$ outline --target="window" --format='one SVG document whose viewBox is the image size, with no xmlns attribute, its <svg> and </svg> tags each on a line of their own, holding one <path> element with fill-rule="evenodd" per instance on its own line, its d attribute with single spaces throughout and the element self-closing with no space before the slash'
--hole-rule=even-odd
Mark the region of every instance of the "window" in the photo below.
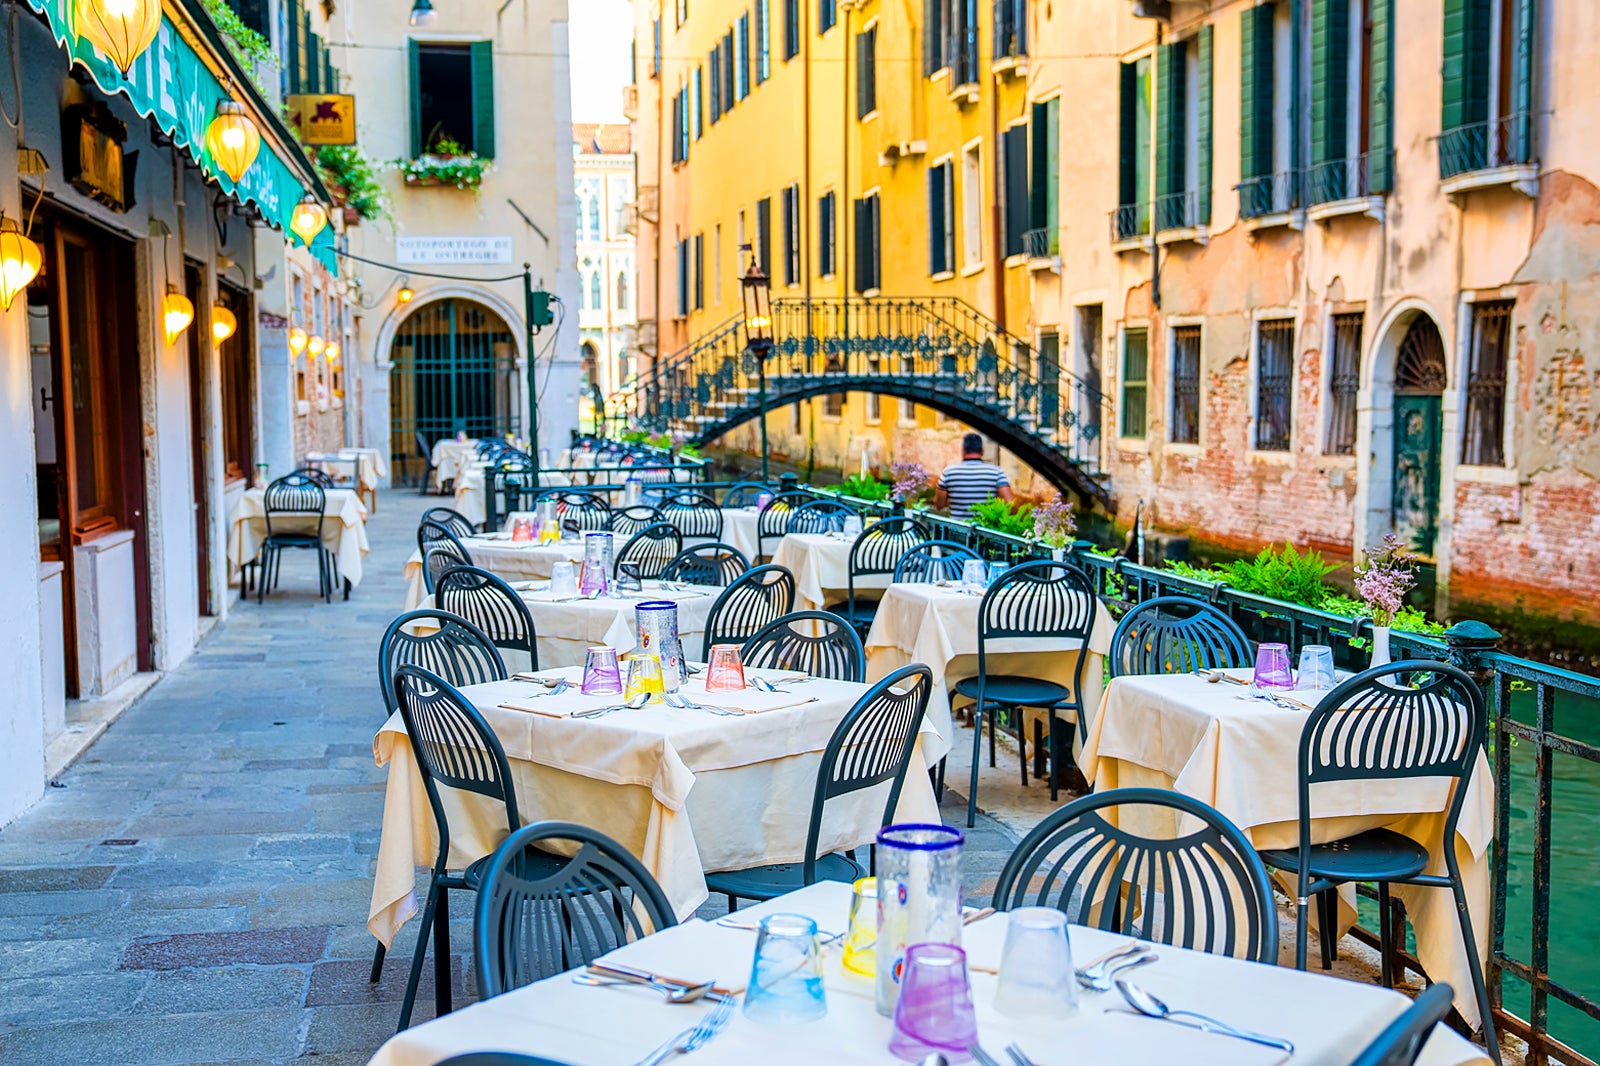
<svg viewBox="0 0 1600 1066">
<path fill-rule="evenodd" d="M 858 119 L 863 119 L 877 110 L 876 83 L 876 42 L 877 28 L 875 24 L 856 34 L 856 106 Z"/>
<path fill-rule="evenodd" d="M 798 285 L 801 280 L 800 189 L 797 183 L 784 188 L 782 196 L 782 218 L 784 234 L 784 284 L 791 286 Z"/>
<path fill-rule="evenodd" d="M 724 36 L 721 44 L 722 68 L 722 109 L 724 113 L 731 111 L 737 99 L 742 99 L 743 93 L 736 93 L 735 54 L 735 38 L 734 31 L 730 29 Z M 747 77 L 747 69 L 743 76 Z"/>
<path fill-rule="evenodd" d="M 1032 257 L 1047 257 L 1059 254 L 1059 188 L 1060 158 L 1059 151 L 1060 97 L 1032 104 L 1031 139 L 1031 164 L 1029 214 L 1029 228 L 1025 238 L 1026 254 Z"/>
<path fill-rule="evenodd" d="M 689 15 L 689 7 L 688 0 L 676 0 L 675 4 L 676 26 L 681 27 L 687 22 Z"/>
<path fill-rule="evenodd" d="M 818 0 L 818 34 L 825 33 L 837 23 L 837 5 L 836 0 Z"/>
<path fill-rule="evenodd" d="M 270 39 L 272 35 L 269 6 L 266 0 L 227 0 L 227 5 L 247 27 Z"/>
<path fill-rule="evenodd" d="M 1255 448 L 1267 451 L 1288 451 L 1291 443 L 1294 321 L 1289 319 L 1260 321 L 1257 326 L 1256 416 Z"/>
<path fill-rule="evenodd" d="M 1171 439 L 1173 443 L 1199 444 L 1200 397 L 1201 327 L 1197 325 L 1178 326 L 1173 329 L 1172 378 L 1172 404 Z"/>
<path fill-rule="evenodd" d="M 1204 25 L 1195 37 L 1161 46 L 1157 49 L 1155 132 L 1155 227 L 1158 231 L 1198 227 L 1209 223 L 1211 171 L 1212 27 Z"/>
<path fill-rule="evenodd" d="M 603 282 L 601 272 L 597 269 L 591 272 L 588 279 L 589 297 L 589 304 L 591 309 L 597 311 L 604 311 Z"/>
<path fill-rule="evenodd" d="M 1449 0 L 1444 6 L 1443 87 L 1439 155 L 1443 179 L 1471 171 L 1534 161 L 1532 120 L 1535 34 L 1539 4 L 1534 0 Z"/>
<path fill-rule="evenodd" d="M 703 310 L 705 306 L 704 245 L 704 233 L 694 235 L 693 242 L 693 305 L 695 310 Z"/>
<path fill-rule="evenodd" d="M 1311 165 L 1306 193 L 1310 204 L 1360 197 L 1387 190 L 1391 183 L 1392 132 L 1390 128 L 1392 0 L 1313 0 L 1311 11 Z"/>
<path fill-rule="evenodd" d="M 690 141 L 688 123 L 688 99 L 686 90 L 682 89 L 673 97 L 671 113 L 672 133 L 671 161 L 675 165 L 687 162 Z"/>
<path fill-rule="evenodd" d="M 1147 414 L 1146 394 L 1147 390 L 1148 334 L 1145 328 L 1125 330 L 1123 340 L 1123 359 L 1121 387 L 1121 437 L 1131 439 L 1142 439 L 1146 436 Z"/>
<path fill-rule="evenodd" d="M 745 99 L 750 91 L 750 15 L 746 13 L 740 16 L 737 23 L 737 30 L 733 40 L 733 72 L 734 96 L 736 101 Z"/>
<path fill-rule="evenodd" d="M 223 427 L 223 449 L 227 481 L 233 481 L 249 477 L 253 472 L 253 440 L 254 408 L 252 386 L 252 362 L 249 346 L 254 331 L 240 327 L 219 346 L 220 384 Z M 243 325 L 251 319 L 249 302 L 244 296 L 225 286 L 218 286 L 219 302 L 234 314 L 237 322 Z"/>
<path fill-rule="evenodd" d="M 1094 429 L 1092 434 L 1084 433 L 1085 438 L 1098 439 L 1102 418 L 1100 397 L 1102 382 L 1103 305 L 1098 304 L 1079 306 L 1076 310 L 1077 334 L 1077 372 L 1086 387 L 1078 393 L 1080 407 L 1078 414 L 1080 425 Z"/>
<path fill-rule="evenodd" d="M 771 42 L 769 0 L 755 0 L 755 26 L 756 40 L 754 81 L 759 85 L 767 80 L 771 73 Z"/>
<path fill-rule="evenodd" d="M 1150 233 L 1151 61 L 1149 57 L 1142 57 L 1134 62 L 1120 64 L 1119 205 L 1114 220 L 1114 237 L 1119 240 Z"/>
<path fill-rule="evenodd" d="M 583 178 L 578 183 L 577 195 L 578 205 L 578 231 L 580 239 L 591 241 L 601 241 L 601 186 L 599 178 Z"/>
<path fill-rule="evenodd" d="M 881 286 L 881 268 L 879 232 L 880 228 L 880 207 L 878 194 L 874 191 L 867 196 L 854 201 L 855 261 L 855 292 L 860 293 L 875 291 Z"/>
<path fill-rule="evenodd" d="M 1009 127 L 1003 132 L 1001 142 L 1002 160 L 1004 239 L 1004 253 L 1007 257 L 1024 253 L 1029 209 L 1028 184 L 1028 129 L 1024 123 Z"/>
<path fill-rule="evenodd" d="M 818 232 L 817 269 L 820 277 L 829 277 L 835 274 L 836 232 L 836 195 L 832 190 L 821 196 L 818 201 Z"/>
<path fill-rule="evenodd" d="M 703 136 L 704 128 L 704 68 L 698 65 L 694 72 L 691 87 L 692 102 L 691 107 L 693 130 L 693 139 L 698 140 Z"/>
<path fill-rule="evenodd" d="M 1487 301 L 1473 304 L 1471 311 L 1471 344 L 1466 383 L 1466 405 L 1463 438 L 1462 464 L 1481 466 L 1503 466 L 1505 461 L 1504 444 L 1505 395 L 1510 339 L 1512 301 Z"/>
<path fill-rule="evenodd" d="M 770 280 L 772 276 L 771 265 L 771 198 L 763 198 L 756 203 L 756 217 L 755 254 L 762 271 Z"/>
<path fill-rule="evenodd" d="M 710 72 L 709 83 L 709 95 L 710 107 L 709 120 L 712 125 L 718 122 L 723 112 L 721 43 L 709 53 L 708 63 Z"/>
<path fill-rule="evenodd" d="M 937 276 L 954 270 L 954 202 L 953 165 L 948 158 L 929 168 L 927 176 L 927 192 L 929 246 L 929 274 Z"/>
<path fill-rule="evenodd" d="M 962 213 L 963 223 L 963 263 L 968 269 L 982 264 L 984 254 L 982 243 L 983 191 L 984 183 L 980 143 L 973 143 L 963 151 Z"/>
<path fill-rule="evenodd" d="M 865 420 L 868 424 L 875 425 L 881 423 L 881 398 L 878 393 L 869 391 L 865 395 Z M 867 354 L 868 372 L 875 375 L 881 371 L 881 357 L 879 353 L 871 352 Z"/>
<path fill-rule="evenodd" d="M 1027 37 L 1028 19 L 1027 0 L 994 0 L 994 56 L 996 60 L 1008 57 L 1021 57 L 1027 55 Z"/>
<path fill-rule="evenodd" d="M 1356 405 L 1363 334 L 1363 313 L 1334 314 L 1332 356 L 1329 375 L 1329 403 L 1324 450 L 1329 455 L 1353 455 L 1356 437 L 1357 419 Z"/>
<path fill-rule="evenodd" d="M 448 155 L 474 152 L 485 159 L 495 156 L 494 83 L 491 41 L 477 41 L 461 44 L 426 43 L 410 40 L 408 44 L 411 126 L 410 146 L 413 159 L 427 153 Z"/>
<path fill-rule="evenodd" d="M 659 77 L 662 69 L 663 39 L 661 17 L 653 19 L 652 28 L 653 39 L 652 50 L 652 58 L 650 72 L 652 78 Z"/>
<path fill-rule="evenodd" d="M 804 429 L 803 422 L 803 416 L 806 408 L 806 404 L 802 402 L 797 402 L 790 405 L 792 420 L 792 432 L 796 435 L 801 435 Z"/>
<path fill-rule="evenodd" d="M 903 426 L 915 426 L 917 422 L 917 406 L 912 400 L 902 398 L 899 402 L 899 423 Z M 900 372 L 904 375 L 912 375 L 916 372 L 915 355 L 903 354 L 900 358 Z"/>
<path fill-rule="evenodd" d="M 690 245 L 688 240 L 679 239 L 676 244 L 677 279 L 676 300 L 676 315 L 681 318 L 688 316 L 690 303 Z"/>
<path fill-rule="evenodd" d="M 713 260 L 713 274 L 712 303 L 720 306 L 720 294 L 722 286 L 722 243 L 721 226 L 718 222 L 714 227 L 712 252 Z"/>
<path fill-rule="evenodd" d="M 945 49 L 946 44 L 944 26 L 945 14 L 950 0 L 924 0 L 923 25 L 923 72 L 925 76 L 931 76 L 946 66 Z"/>
<path fill-rule="evenodd" d="M 977 84 L 979 77 L 978 23 L 978 0 L 951 0 L 949 12 L 945 21 L 948 33 L 945 57 L 946 64 L 951 67 L 953 85 L 960 86 Z"/>
<path fill-rule="evenodd" d="M 326 41 L 312 30 L 311 13 L 305 0 L 286 0 L 280 7 L 285 30 L 282 66 L 286 93 L 310 93 L 337 92 L 339 87 L 338 72 L 333 68 Z M 276 35 L 263 30 L 263 35 L 270 38 Z M 261 18 L 271 17 L 263 10 Z"/>
<path fill-rule="evenodd" d="M 628 276 L 626 271 L 619 271 L 616 276 L 614 286 L 614 306 L 617 311 L 629 311 L 630 289 Z"/>
<path fill-rule="evenodd" d="M 783 57 L 785 61 L 794 58 L 800 51 L 800 0 L 783 0 L 784 37 L 783 46 Z"/>
<path fill-rule="evenodd" d="M 1248 8 L 1241 13 L 1241 182 L 1238 188 L 1242 218 L 1289 212 L 1303 204 L 1302 178 L 1297 131 L 1302 127 L 1293 78 L 1298 68 L 1294 21 L 1287 3 L 1275 2 Z"/>
</svg>

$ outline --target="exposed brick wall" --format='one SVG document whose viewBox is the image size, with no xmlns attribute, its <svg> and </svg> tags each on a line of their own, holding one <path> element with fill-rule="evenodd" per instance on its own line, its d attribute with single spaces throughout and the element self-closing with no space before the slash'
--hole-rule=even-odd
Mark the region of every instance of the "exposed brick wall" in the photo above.
<svg viewBox="0 0 1600 1066">
<path fill-rule="evenodd" d="M 1456 485 L 1457 514 L 1452 555 L 1452 595 L 1494 605 L 1551 614 L 1564 619 L 1593 622 L 1600 618 L 1600 564 L 1594 550 L 1600 542 L 1600 482 L 1570 468 L 1533 475 L 1526 483 L 1511 485 L 1466 482 Z"/>
</svg>

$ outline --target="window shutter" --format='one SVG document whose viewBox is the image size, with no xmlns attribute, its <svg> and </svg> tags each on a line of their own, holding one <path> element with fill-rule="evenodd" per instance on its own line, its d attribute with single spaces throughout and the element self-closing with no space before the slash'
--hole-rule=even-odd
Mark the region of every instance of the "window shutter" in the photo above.
<svg viewBox="0 0 1600 1066">
<path fill-rule="evenodd" d="M 799 0 L 784 0 L 784 57 L 786 61 L 798 54 L 800 46 L 799 37 Z"/>
<path fill-rule="evenodd" d="M 771 265 L 771 198 L 763 198 L 756 203 L 757 256 L 762 270 L 770 280 L 772 276 Z"/>
<path fill-rule="evenodd" d="M 1241 39 L 1241 176 L 1245 180 L 1270 177 L 1273 171 L 1273 103 L 1275 79 L 1274 62 L 1274 4 L 1266 3 L 1242 12 Z M 1379 4 L 1390 0 L 1374 0 Z"/>
<path fill-rule="evenodd" d="M 1029 213 L 1028 228 L 1032 230 L 1044 229 L 1047 224 L 1047 196 L 1048 176 L 1046 154 L 1046 134 L 1048 123 L 1048 112 L 1046 103 L 1038 102 L 1031 105 L 1029 126 L 1031 130 L 1029 188 Z"/>
<path fill-rule="evenodd" d="M 1372 24 L 1369 114 L 1370 118 L 1369 151 L 1369 190 L 1374 193 L 1386 193 L 1393 188 L 1393 83 L 1394 79 L 1393 34 L 1394 0 L 1372 0 L 1371 15 Z"/>
<path fill-rule="evenodd" d="M 871 246 L 868 230 L 870 215 L 869 202 L 865 199 L 856 199 L 854 203 L 855 244 L 854 249 L 854 291 L 861 293 L 871 288 L 869 273 L 871 262 L 870 250 Z"/>
<path fill-rule="evenodd" d="M 1120 67 L 1119 193 L 1119 206 L 1136 203 L 1139 199 L 1137 187 L 1137 96 L 1138 88 L 1137 65 L 1133 63 L 1122 63 Z"/>
<path fill-rule="evenodd" d="M 407 42 L 410 107 L 410 155 L 414 159 L 422 155 L 424 151 L 421 109 L 420 62 L 420 45 L 414 38 Z M 289 25 L 293 25 L 292 19 Z"/>
<path fill-rule="evenodd" d="M 1487 91 L 1489 0 L 1444 0 L 1441 129 L 1445 134 L 1460 127 L 1484 122 L 1487 117 Z"/>
<path fill-rule="evenodd" d="M 1197 85 L 1197 99 L 1193 102 L 1197 115 L 1197 200 L 1196 225 L 1209 225 L 1211 220 L 1213 167 L 1213 27 L 1209 23 L 1201 28 L 1196 41 Z"/>
<path fill-rule="evenodd" d="M 870 279 L 870 288 L 877 289 L 881 287 L 880 213 L 881 201 L 877 194 L 868 198 L 869 247 Z"/>
<path fill-rule="evenodd" d="M 1155 187 L 1159 196 L 1183 192 L 1185 171 L 1184 144 L 1185 117 L 1184 110 L 1185 64 L 1186 42 L 1176 42 L 1161 46 L 1157 53 L 1156 104 Z"/>
<path fill-rule="evenodd" d="M 820 197 L 818 203 L 818 242 L 817 259 L 819 275 L 827 276 L 835 273 L 834 260 L 834 250 L 835 230 L 833 214 L 834 198 L 832 192 Z"/>
<path fill-rule="evenodd" d="M 1028 131 L 1026 126 L 1019 125 L 1008 129 L 1003 133 L 1005 196 L 1005 255 L 1010 256 L 1024 252 L 1024 234 L 1027 228 L 1028 210 L 1028 178 L 1027 165 Z"/>
<path fill-rule="evenodd" d="M 301 24 L 299 38 L 299 50 L 297 54 L 298 76 L 302 91 L 316 91 L 312 87 L 312 76 L 313 67 L 311 61 L 314 35 L 312 29 L 310 11 L 301 5 L 298 9 L 301 17 Z"/>
<path fill-rule="evenodd" d="M 947 269 L 944 259 L 944 205 L 943 170 L 941 166 L 934 166 L 927 171 L 927 225 L 930 274 L 938 274 Z"/>
<path fill-rule="evenodd" d="M 299 57 L 300 51 L 300 34 L 302 19 L 298 0 L 292 0 L 284 17 L 286 32 L 286 46 L 283 61 L 286 72 L 289 95 L 302 92 Z M 411 40 L 410 45 L 415 56 L 416 42 Z"/>
<path fill-rule="evenodd" d="M 942 16 L 946 0 L 924 0 L 923 25 L 923 76 L 930 76 L 943 66 L 943 36 Z"/>
<path fill-rule="evenodd" d="M 1517 0 L 1515 14 L 1512 95 L 1513 126 L 1511 144 L 1516 162 L 1526 163 L 1533 161 L 1533 69 L 1536 26 L 1535 8 L 1537 0 Z"/>
<path fill-rule="evenodd" d="M 723 63 L 723 110 L 725 114 L 732 110 L 736 101 L 735 63 L 733 30 L 729 30 L 722 41 Z"/>
<path fill-rule="evenodd" d="M 856 36 L 856 64 L 857 118 L 863 118 L 876 109 L 875 78 L 875 28 L 860 32 Z"/>
<path fill-rule="evenodd" d="M 715 48 L 709 54 L 708 64 L 710 72 L 709 89 L 710 110 L 709 115 L 710 122 L 714 124 L 720 119 L 722 111 L 721 102 L 721 73 L 719 49 Z"/>
<path fill-rule="evenodd" d="M 492 56 L 493 42 L 488 40 L 472 42 L 470 46 L 472 78 L 473 136 L 475 153 L 484 158 L 493 158 L 495 154 L 495 124 L 493 63 Z"/>
<path fill-rule="evenodd" d="M 1314 194 L 1319 199 L 1340 199 L 1346 192 L 1337 178 L 1343 174 L 1341 165 L 1347 156 L 1347 135 L 1349 49 L 1348 0 L 1312 0 L 1311 69 L 1312 99 L 1311 127 L 1312 163 L 1317 170 L 1332 171 L 1332 181 L 1314 180 Z"/>
</svg>

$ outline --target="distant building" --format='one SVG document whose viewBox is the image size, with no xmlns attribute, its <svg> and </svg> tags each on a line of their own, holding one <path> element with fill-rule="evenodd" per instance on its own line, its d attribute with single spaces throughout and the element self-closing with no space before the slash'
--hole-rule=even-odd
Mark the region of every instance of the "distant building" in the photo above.
<svg viewBox="0 0 1600 1066">
<path fill-rule="evenodd" d="M 577 300 L 584 398 L 579 407 L 589 411 L 595 388 L 603 398 L 618 390 L 633 373 L 629 348 L 638 320 L 638 276 L 635 264 L 636 203 L 635 198 L 635 159 L 630 128 L 622 124 L 575 124 L 573 129 L 576 224 Z"/>
</svg>

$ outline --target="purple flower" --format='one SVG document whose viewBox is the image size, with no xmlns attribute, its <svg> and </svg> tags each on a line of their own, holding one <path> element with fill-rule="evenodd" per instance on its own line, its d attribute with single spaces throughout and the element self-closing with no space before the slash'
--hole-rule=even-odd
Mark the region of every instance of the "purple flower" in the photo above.
<svg viewBox="0 0 1600 1066">
<path fill-rule="evenodd" d="M 1052 500 L 1033 510 L 1033 535 L 1035 539 L 1054 548 L 1064 548 L 1070 543 L 1076 531 L 1075 514 L 1058 493 Z"/>
<path fill-rule="evenodd" d="M 895 500 L 900 501 L 911 499 L 924 492 L 932 486 L 932 478 L 928 471 L 919 463 L 913 462 L 893 463 L 890 470 L 893 481 L 891 493 Z"/>
<path fill-rule="evenodd" d="M 1372 611 L 1374 624 L 1388 627 L 1404 605 L 1405 594 L 1416 585 L 1413 569 L 1414 560 L 1396 534 L 1387 534 L 1380 549 L 1367 553 L 1364 567 L 1358 568 L 1355 583 L 1357 593 Z"/>
</svg>

